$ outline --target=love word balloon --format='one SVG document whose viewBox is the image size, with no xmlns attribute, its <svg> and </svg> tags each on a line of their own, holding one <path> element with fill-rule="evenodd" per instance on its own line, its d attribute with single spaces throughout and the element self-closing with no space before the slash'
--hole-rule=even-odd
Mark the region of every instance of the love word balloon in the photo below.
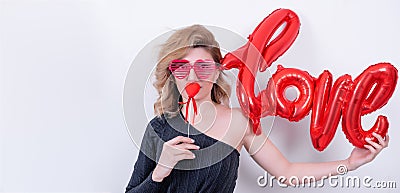
<svg viewBox="0 0 400 193">
<path fill-rule="evenodd" d="M 308 72 L 293 68 L 285 68 L 280 65 L 269 81 L 267 87 L 255 96 L 254 87 L 258 70 L 263 72 L 291 46 L 299 33 L 300 23 L 298 16 L 292 11 L 287 9 L 279 9 L 274 11 L 260 23 L 249 37 L 247 43 L 233 52 L 227 53 L 221 62 L 226 70 L 238 68 L 237 96 L 242 109 L 252 122 L 253 132 L 257 135 L 261 134 L 260 119 L 266 116 L 279 116 L 292 121 L 300 121 L 312 111 L 310 129 L 311 140 L 315 149 L 322 151 L 329 145 L 336 131 L 341 117 L 342 117 L 342 128 L 347 138 L 354 146 L 363 148 L 367 139 L 377 142 L 377 140 L 371 133 L 376 132 L 382 136 L 386 135 L 389 125 L 387 117 L 379 115 L 373 127 L 368 130 L 364 130 L 361 125 L 361 117 L 377 110 L 387 104 L 395 89 L 398 77 L 397 69 L 389 63 L 379 63 L 369 67 L 353 80 L 349 74 L 341 76 L 332 84 L 333 80 L 330 72 L 326 70 L 317 78 L 311 76 Z M 296 100 L 290 100 L 285 97 L 285 90 L 289 87 L 294 87 L 299 91 Z M 272 39 L 273 35 L 284 24 L 286 24 L 278 36 Z"/>
</svg>

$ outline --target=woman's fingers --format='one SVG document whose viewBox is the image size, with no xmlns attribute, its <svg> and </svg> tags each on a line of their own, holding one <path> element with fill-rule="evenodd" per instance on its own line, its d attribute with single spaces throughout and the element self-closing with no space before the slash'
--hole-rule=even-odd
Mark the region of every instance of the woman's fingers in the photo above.
<svg viewBox="0 0 400 193">
<path fill-rule="evenodd" d="M 200 148 L 200 147 L 196 145 L 187 143 L 180 143 L 182 144 L 176 145 L 174 146 L 180 149 L 191 150 L 189 149 L 196 150 Z"/>
<path fill-rule="evenodd" d="M 194 140 L 190 138 L 182 136 L 178 136 L 166 142 L 167 143 L 171 145 L 175 145 L 181 143 L 194 143 Z"/>
<path fill-rule="evenodd" d="M 378 139 L 379 144 L 383 145 L 385 142 L 381 135 L 380 135 L 376 133 L 372 133 L 372 134 L 376 139 L 377 137 L 377 141 Z"/>
<path fill-rule="evenodd" d="M 384 147 L 387 147 L 389 138 L 387 134 L 386 136 L 386 141 L 385 138 L 384 140 L 382 136 L 376 133 L 372 133 L 373 136 L 376 137 L 380 145 Z"/>
<path fill-rule="evenodd" d="M 193 159 L 195 157 L 193 153 L 189 150 L 198 150 L 200 147 L 194 144 L 194 140 L 190 138 L 182 136 L 178 136 L 166 142 L 165 143 L 164 145 L 168 146 L 169 152 L 172 153 L 172 156 L 178 156 L 174 158 L 176 159 L 175 160 L 189 159 Z"/>
<path fill-rule="evenodd" d="M 195 158 L 195 154 L 193 154 L 193 153 L 189 151 L 181 154 L 176 155 L 176 159 L 178 160 L 189 159 L 193 159 Z"/>
<path fill-rule="evenodd" d="M 376 149 L 370 145 L 364 145 L 364 147 L 370 150 L 370 152 L 375 154 L 376 153 Z"/>
<path fill-rule="evenodd" d="M 389 140 L 389 136 L 388 133 L 385 137 L 386 147 L 388 147 Z"/>
<path fill-rule="evenodd" d="M 190 138 L 182 136 L 178 136 L 168 141 L 163 144 L 163 148 L 158 163 L 168 166 L 169 169 L 171 169 L 180 161 L 184 159 L 193 159 L 195 158 L 195 154 L 189 150 L 194 150 L 199 149 L 199 147 L 193 144 L 194 140 Z"/>
<path fill-rule="evenodd" d="M 368 143 L 374 148 L 377 150 L 381 150 L 382 148 L 383 147 L 379 144 L 369 139 L 366 140 L 367 142 Z"/>
</svg>

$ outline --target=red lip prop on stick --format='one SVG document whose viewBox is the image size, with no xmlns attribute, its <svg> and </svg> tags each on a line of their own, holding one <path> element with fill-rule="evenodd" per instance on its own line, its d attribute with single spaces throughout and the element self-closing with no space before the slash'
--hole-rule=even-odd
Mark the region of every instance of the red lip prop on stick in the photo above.
<svg viewBox="0 0 400 193">
<path fill-rule="evenodd" d="M 197 105 L 195 100 L 194 97 L 199 91 L 200 90 L 200 86 L 198 83 L 192 82 L 194 83 L 188 83 L 185 88 L 185 90 L 188 96 L 188 100 L 185 102 L 180 102 L 180 104 L 186 104 L 186 112 L 185 119 L 188 123 L 188 114 L 190 102 L 193 101 L 194 117 L 193 115 L 192 121 L 192 125 L 194 122 L 194 118 L 197 113 Z"/>
</svg>

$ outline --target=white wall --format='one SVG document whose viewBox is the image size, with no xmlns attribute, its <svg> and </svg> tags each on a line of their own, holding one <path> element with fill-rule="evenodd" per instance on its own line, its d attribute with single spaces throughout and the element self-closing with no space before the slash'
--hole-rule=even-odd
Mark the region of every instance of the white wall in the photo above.
<svg viewBox="0 0 400 193">
<path fill-rule="evenodd" d="M 253 2 L 209 1 L 188 2 L 168 1 L 161 2 L 149 1 L 61 0 L 57 1 L 43 0 L 0 0 L 0 89 L 1 108 L 0 157 L 0 192 L 122 192 L 129 179 L 138 151 L 129 134 L 124 121 L 123 102 L 125 77 L 131 64 L 143 48 L 157 37 L 167 31 L 196 23 L 225 28 L 246 38 L 261 20 L 277 8 L 290 8 L 299 15 L 301 23 L 300 35 L 290 49 L 272 66 L 271 71 L 275 72 L 276 64 L 281 63 L 286 66 L 305 70 L 316 77 L 325 69 L 329 69 L 335 78 L 346 73 L 355 77 L 370 65 L 380 62 L 390 62 L 399 69 L 400 63 L 399 11 L 400 3 L 394 0 L 378 1 L 347 1 L 343 0 L 319 1 L 257 1 Z M 321 153 L 313 149 L 308 135 L 310 119 L 308 117 L 296 124 L 286 120 L 277 118 L 273 127 L 271 138 L 290 161 L 324 161 L 347 158 L 352 148 L 339 127 L 335 137 L 327 150 Z M 397 89 L 387 105 L 376 112 L 363 118 L 363 127 L 370 127 L 379 113 L 389 117 L 391 142 L 389 146 L 371 163 L 350 174 L 362 177 L 369 175 L 375 180 L 396 181 L 400 187 L 398 156 L 400 152 L 400 124 L 397 118 L 399 114 L 399 89 L 397 85 Z M 265 173 L 242 151 L 238 183 L 235 192 L 338 192 L 358 192 L 358 188 L 305 188 L 257 187 L 256 178 Z M 139 107 L 135 116 L 126 119 L 136 122 L 141 129 L 146 123 L 145 108 L 143 96 L 144 86 L 141 82 L 149 76 L 145 73 L 138 73 L 137 82 L 138 94 L 132 105 Z M 397 192 L 398 189 L 363 189 L 368 192 Z M 151 71 L 153 66 L 149 65 L 144 71 Z"/>
</svg>

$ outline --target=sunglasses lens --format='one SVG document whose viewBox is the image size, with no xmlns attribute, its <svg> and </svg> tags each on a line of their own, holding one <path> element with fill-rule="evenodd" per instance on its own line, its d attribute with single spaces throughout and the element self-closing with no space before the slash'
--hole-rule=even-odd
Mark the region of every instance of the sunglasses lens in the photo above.
<svg viewBox="0 0 400 193">
<path fill-rule="evenodd" d="M 188 67 L 188 62 L 177 60 L 179 61 L 173 61 L 171 62 L 169 67 L 173 74 L 176 78 L 181 79 L 185 78 L 187 76 L 190 69 L 189 65 Z"/>
<path fill-rule="evenodd" d="M 195 71 L 197 75 L 200 79 L 206 79 L 214 72 L 215 68 L 215 63 L 212 61 L 199 61 L 195 63 Z"/>
</svg>

